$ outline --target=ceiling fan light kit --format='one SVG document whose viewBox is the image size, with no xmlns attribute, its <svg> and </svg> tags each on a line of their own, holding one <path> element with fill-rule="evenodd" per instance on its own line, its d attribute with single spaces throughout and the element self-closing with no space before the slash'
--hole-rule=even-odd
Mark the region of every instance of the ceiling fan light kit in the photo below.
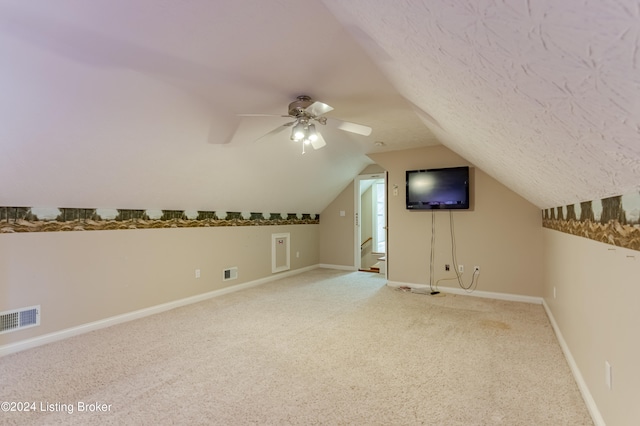
<svg viewBox="0 0 640 426">
<path fill-rule="evenodd" d="M 297 100 L 290 103 L 288 109 L 288 115 L 278 116 L 273 117 L 287 117 L 294 118 L 295 120 L 280 126 L 265 135 L 265 136 L 277 133 L 287 127 L 292 126 L 291 130 L 290 139 L 297 142 L 302 142 L 303 154 L 305 153 L 305 145 L 311 145 L 315 149 L 319 149 L 327 145 L 322 136 L 316 129 L 314 121 L 322 125 L 327 125 L 328 119 L 323 115 L 333 110 L 333 107 L 321 102 L 314 101 L 307 95 L 297 96 Z M 332 126 L 342 130 L 367 136 L 371 133 L 372 129 L 369 127 L 354 123 L 346 122 L 334 119 L 329 119 Z M 271 116 L 266 114 L 239 114 L 242 116 Z"/>
<path fill-rule="evenodd" d="M 305 130 L 304 125 L 301 121 L 297 121 L 295 125 L 292 126 L 291 140 L 298 141 L 302 140 L 304 138 L 305 134 Z"/>
<path fill-rule="evenodd" d="M 292 129 L 291 140 L 298 141 L 303 141 L 306 143 L 312 142 L 318 140 L 318 135 L 314 124 L 308 122 L 308 120 L 298 119 Z"/>
</svg>

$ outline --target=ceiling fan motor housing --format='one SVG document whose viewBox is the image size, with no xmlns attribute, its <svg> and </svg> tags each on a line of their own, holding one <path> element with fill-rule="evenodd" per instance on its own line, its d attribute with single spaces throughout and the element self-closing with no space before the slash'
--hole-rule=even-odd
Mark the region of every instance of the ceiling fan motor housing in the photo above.
<svg viewBox="0 0 640 426">
<path fill-rule="evenodd" d="M 314 103 L 310 96 L 305 95 L 297 96 L 297 100 L 289 104 L 289 109 L 288 111 L 290 116 L 294 117 L 298 117 L 307 115 L 305 109 Z"/>
</svg>

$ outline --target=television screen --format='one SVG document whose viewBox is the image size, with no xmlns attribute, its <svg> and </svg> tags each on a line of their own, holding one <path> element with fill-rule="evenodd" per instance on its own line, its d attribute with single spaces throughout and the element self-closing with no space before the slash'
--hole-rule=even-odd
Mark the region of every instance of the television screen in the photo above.
<svg viewBox="0 0 640 426">
<path fill-rule="evenodd" d="M 461 167 L 421 170 L 406 171 L 406 208 L 412 210 L 451 209 L 469 209 L 469 167 L 465 166 Z"/>
</svg>

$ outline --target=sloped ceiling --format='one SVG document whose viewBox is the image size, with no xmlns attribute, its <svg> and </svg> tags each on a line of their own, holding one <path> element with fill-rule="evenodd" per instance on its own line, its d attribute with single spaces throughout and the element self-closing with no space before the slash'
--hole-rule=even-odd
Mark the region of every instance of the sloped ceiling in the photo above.
<svg viewBox="0 0 640 426">
<path fill-rule="evenodd" d="M 555 0 L 516 1 L 508 0 L 454 1 L 442 0 L 414 1 L 326 0 L 330 9 L 368 50 L 399 92 L 425 113 L 425 122 L 444 144 L 540 207 L 552 207 L 640 190 L 640 4 L 634 0 Z"/>
<path fill-rule="evenodd" d="M 319 213 L 371 160 L 365 154 L 442 143 L 542 208 L 640 190 L 640 140 L 639 5 L 632 0 L 564 1 L 458 1 L 312 0 L 170 1 L 144 0 L 5 0 L 0 3 L 0 94 L 0 206 L 140 208 Z M 286 114 L 288 103 L 303 93 L 336 108 L 327 116 L 374 127 L 373 135 L 365 137 L 334 129 L 322 129 L 328 146 L 304 155 L 285 133 L 254 141 L 287 120 L 260 117 L 238 118 L 237 113 Z"/>
<path fill-rule="evenodd" d="M 192 1 L 114 0 L 6 1 L 0 2 L 0 54 L 3 59 L 0 84 L 0 206 L 213 210 L 218 211 L 319 213 L 370 161 L 366 152 L 439 143 L 404 98 L 400 96 L 365 53 L 321 2 L 293 0 Z M 373 135 L 366 137 L 328 128 L 321 130 L 328 146 L 302 155 L 301 146 L 289 140 L 288 132 L 253 142 L 261 136 L 291 119 L 255 117 L 239 120 L 237 113 L 287 114 L 289 103 L 304 93 L 335 108 L 326 116 L 374 127 Z"/>
</svg>

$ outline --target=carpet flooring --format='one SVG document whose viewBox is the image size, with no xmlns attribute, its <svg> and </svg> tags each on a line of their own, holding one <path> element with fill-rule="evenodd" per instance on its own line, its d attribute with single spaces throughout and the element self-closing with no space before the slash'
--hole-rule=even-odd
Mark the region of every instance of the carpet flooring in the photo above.
<svg viewBox="0 0 640 426">
<path fill-rule="evenodd" d="M 378 274 L 317 269 L 298 275 L 0 358 L 0 401 L 28 403 L 35 410 L 0 413 L 0 424 L 33 425 L 75 424 L 152 425 L 175 424 L 206 425 L 589 425 L 593 424 L 542 306 L 448 294 L 433 297 L 389 288 Z"/>
</svg>

